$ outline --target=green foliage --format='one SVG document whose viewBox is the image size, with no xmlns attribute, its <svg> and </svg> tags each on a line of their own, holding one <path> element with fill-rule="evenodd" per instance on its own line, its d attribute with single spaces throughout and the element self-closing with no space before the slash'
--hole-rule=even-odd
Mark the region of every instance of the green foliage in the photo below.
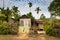
<svg viewBox="0 0 60 40">
<path fill-rule="evenodd" d="M 19 10 L 18 12 L 18 7 L 13 6 L 11 10 L 7 7 L 6 9 L 2 8 L 0 8 L 1 12 L 0 10 L 0 19 L 4 20 L 5 18 L 6 21 L 10 21 L 8 20 L 11 19 L 13 15 L 15 18 L 15 20 L 19 21 L 17 19 L 21 16 L 18 14 Z"/>
<path fill-rule="evenodd" d="M 1 12 L 0 10 L 0 34 L 13 34 L 17 33 L 18 29 L 18 25 L 19 27 L 18 23 L 19 25 L 18 20 L 20 16 L 18 13 L 18 7 L 13 6 L 11 11 L 8 7 L 6 9 L 2 8 L 0 8 Z M 12 17 L 13 16 L 16 18 L 12 19 Z M 12 15 L 12 13 L 13 13 L 13 14 Z"/>
<path fill-rule="evenodd" d="M 18 7 L 14 6 L 13 5 L 12 10 L 14 13 L 18 13 Z"/>
<path fill-rule="evenodd" d="M 15 22 L 19 20 L 18 19 L 20 18 L 20 15 L 16 13 L 14 14 L 15 20 Z"/>
<path fill-rule="evenodd" d="M 50 25 L 46 25 L 44 28 L 44 29 L 48 35 L 52 35 L 53 34 L 52 31 L 53 33 L 52 28 Z"/>
<path fill-rule="evenodd" d="M 10 15 L 11 17 L 12 11 L 7 7 L 6 9 L 2 8 L 0 8 L 1 12 L 0 10 L 1 14 L 0 12 L 1 18 L 4 17 L 7 22 L 9 18 Z M 4 19 L 3 18 L 3 20 L 4 20 Z"/>
<path fill-rule="evenodd" d="M 34 10 L 37 11 L 37 15 L 39 12 L 40 11 L 42 10 L 38 7 Z"/>
<path fill-rule="evenodd" d="M 57 27 L 53 27 L 49 25 L 47 25 L 44 27 L 44 31 L 47 32 L 45 33 L 51 36 L 53 36 L 60 37 L 60 27 L 56 26 Z"/>
<path fill-rule="evenodd" d="M 12 13 L 13 17 L 14 15 L 15 22 L 19 20 L 18 19 L 20 18 L 20 15 L 17 13 L 19 12 L 18 7 L 14 6 L 12 8 L 13 15 Z"/>
<path fill-rule="evenodd" d="M 10 28 L 0 27 L 0 34 L 15 34 L 14 31 L 13 32 Z"/>
<path fill-rule="evenodd" d="M 58 28 L 54 28 L 53 30 L 54 32 L 54 36 L 59 37 L 60 37 L 60 28 L 56 29 Z"/>
<path fill-rule="evenodd" d="M 41 14 L 40 19 L 41 20 L 45 20 L 45 18 L 44 14 Z"/>
<path fill-rule="evenodd" d="M 8 27 L 8 23 L 5 21 L 3 21 L 2 26 L 3 27 L 7 28 Z"/>
<path fill-rule="evenodd" d="M 0 24 L 0 34 L 17 34 L 18 30 L 18 26 L 17 23 L 12 22 L 8 22 L 4 21 L 5 22 L 0 22 L 3 24 Z"/>
<path fill-rule="evenodd" d="M 31 18 L 31 19 L 35 19 L 30 11 L 28 14 L 27 12 L 27 16 Z"/>
<path fill-rule="evenodd" d="M 0 25 L 0 34 L 10 34 L 12 32 L 9 28 L 5 27 L 2 25 Z"/>
<path fill-rule="evenodd" d="M 0 20 L 5 20 L 6 18 L 6 16 L 5 15 L 0 13 Z"/>
<path fill-rule="evenodd" d="M 58 0 L 54 0 L 54 2 L 53 0 L 48 8 L 51 13 L 51 16 L 55 15 L 56 17 L 56 15 L 59 16 L 60 16 L 60 1 Z"/>
<path fill-rule="evenodd" d="M 32 3 L 30 2 L 28 3 L 30 8 L 32 7 Z"/>
<path fill-rule="evenodd" d="M 30 13 L 31 11 L 32 3 L 30 2 L 28 3 L 30 8 Z"/>
</svg>

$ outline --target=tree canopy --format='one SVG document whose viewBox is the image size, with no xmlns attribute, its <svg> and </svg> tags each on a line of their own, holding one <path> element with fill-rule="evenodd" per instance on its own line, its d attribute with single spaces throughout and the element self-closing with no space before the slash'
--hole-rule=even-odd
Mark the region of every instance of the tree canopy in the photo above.
<svg viewBox="0 0 60 40">
<path fill-rule="evenodd" d="M 44 14 L 41 14 L 40 19 L 42 20 L 46 19 L 45 18 Z"/>
<path fill-rule="evenodd" d="M 60 16 L 60 0 L 53 0 L 48 8 L 51 14 L 52 17 L 53 15 L 56 16 Z"/>
<path fill-rule="evenodd" d="M 32 15 L 32 13 L 30 12 L 26 14 L 28 15 L 27 16 L 31 18 L 31 19 L 35 19 Z"/>
<path fill-rule="evenodd" d="M 17 21 L 19 20 L 17 19 L 21 16 L 18 14 L 19 10 L 18 12 L 18 7 L 13 6 L 12 9 L 11 8 L 10 10 L 8 6 L 5 10 L 5 8 L 0 8 L 0 20 L 10 21 L 8 20 L 11 19 L 14 15 L 14 19 Z"/>
</svg>

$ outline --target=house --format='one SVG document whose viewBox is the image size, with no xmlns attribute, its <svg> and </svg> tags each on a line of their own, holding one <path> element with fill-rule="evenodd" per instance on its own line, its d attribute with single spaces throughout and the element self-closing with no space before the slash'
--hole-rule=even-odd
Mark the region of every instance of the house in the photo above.
<svg viewBox="0 0 60 40">
<path fill-rule="evenodd" d="M 20 26 L 19 27 L 19 33 L 29 33 L 29 30 L 31 26 L 31 18 L 27 17 L 29 16 L 24 15 L 23 14 L 21 18 L 20 16 L 19 22 Z"/>
<path fill-rule="evenodd" d="M 33 20 L 29 17 L 25 15 L 22 15 L 19 20 L 19 25 L 20 23 L 19 29 L 19 33 L 29 33 L 31 27 L 35 27 L 36 26 L 37 27 L 38 25 L 39 29 L 43 29 L 43 21 Z"/>
</svg>

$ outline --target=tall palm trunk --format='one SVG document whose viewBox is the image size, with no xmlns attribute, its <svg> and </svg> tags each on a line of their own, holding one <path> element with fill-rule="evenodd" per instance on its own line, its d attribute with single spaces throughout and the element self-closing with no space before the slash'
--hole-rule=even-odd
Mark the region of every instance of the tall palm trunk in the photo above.
<svg viewBox="0 0 60 40">
<path fill-rule="evenodd" d="M 30 13 L 31 11 L 32 3 L 30 2 L 28 3 L 30 8 Z"/>
<path fill-rule="evenodd" d="M 4 7 L 4 0 L 2 0 L 3 2 L 3 9 Z"/>
<path fill-rule="evenodd" d="M 30 13 L 31 11 L 31 6 L 30 8 Z"/>
<path fill-rule="evenodd" d="M 37 14 L 39 14 L 39 11 L 41 11 L 41 9 L 39 7 L 36 8 L 35 11 L 37 11 Z M 38 15 L 39 16 L 39 15 Z"/>
</svg>

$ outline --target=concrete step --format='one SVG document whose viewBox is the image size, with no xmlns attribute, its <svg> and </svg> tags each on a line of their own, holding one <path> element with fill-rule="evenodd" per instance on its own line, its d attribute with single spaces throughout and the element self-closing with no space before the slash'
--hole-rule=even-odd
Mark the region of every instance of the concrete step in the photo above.
<svg viewBox="0 0 60 40">
<path fill-rule="evenodd" d="M 37 31 L 39 35 L 40 34 L 45 34 L 45 31 Z"/>
</svg>

